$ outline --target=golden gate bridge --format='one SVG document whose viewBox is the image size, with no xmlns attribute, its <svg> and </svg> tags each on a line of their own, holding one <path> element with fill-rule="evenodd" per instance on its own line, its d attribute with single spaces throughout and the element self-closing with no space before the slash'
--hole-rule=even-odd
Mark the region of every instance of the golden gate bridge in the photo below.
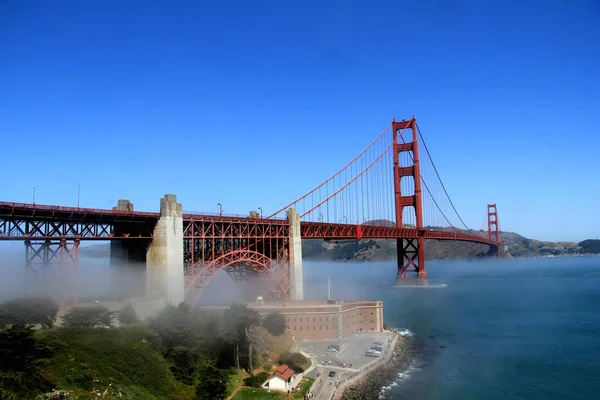
<svg viewBox="0 0 600 400">
<path fill-rule="evenodd" d="M 183 213 L 174 195 L 167 195 L 161 202 L 161 212 L 135 212 L 131 203 L 123 199 L 113 210 L 7 202 L 0 202 L 0 240 L 17 240 L 25 243 L 25 269 L 28 282 L 52 271 L 56 272 L 68 301 L 76 301 L 75 287 L 70 283 L 78 268 L 79 246 L 82 241 L 111 240 L 111 256 L 141 262 L 163 257 L 164 251 L 178 255 L 176 239 L 172 248 L 162 242 L 171 242 L 159 228 L 161 219 L 175 218 L 176 229 L 181 229 L 181 259 L 186 296 L 193 305 L 197 303 L 203 291 L 217 273 L 224 270 L 237 280 L 243 282 L 253 277 L 261 278 L 269 288 L 270 297 L 281 299 L 297 299 L 302 297 L 301 254 L 300 239 L 356 240 L 377 238 L 397 240 L 397 281 L 413 275 L 420 279 L 426 279 L 424 239 L 464 241 L 489 245 L 489 255 L 500 256 L 499 222 L 495 204 L 487 204 L 487 231 L 469 229 L 460 215 L 445 186 L 414 117 L 408 120 L 393 121 L 357 156 L 311 191 L 267 215 L 252 210 L 248 216 L 205 213 Z M 147 281 L 146 294 L 152 285 L 160 287 L 161 283 Z"/>
</svg>

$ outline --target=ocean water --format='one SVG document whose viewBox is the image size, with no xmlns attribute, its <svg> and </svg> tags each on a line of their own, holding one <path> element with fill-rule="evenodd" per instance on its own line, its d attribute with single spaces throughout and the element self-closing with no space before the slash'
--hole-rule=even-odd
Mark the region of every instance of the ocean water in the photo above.
<svg viewBox="0 0 600 400">
<path fill-rule="evenodd" d="M 568 257 L 519 260 L 491 260 L 464 262 L 428 261 L 427 268 L 430 283 L 447 283 L 447 288 L 431 289 L 393 288 L 395 269 L 394 262 L 348 263 L 305 263 L 305 290 L 307 298 L 327 297 L 327 275 L 332 277 L 331 291 L 333 298 L 356 298 L 379 299 L 384 300 L 384 319 L 387 324 L 410 331 L 419 343 L 420 356 L 411 369 L 398 377 L 397 381 L 381 393 L 387 399 L 600 399 L 600 257 Z"/>
</svg>

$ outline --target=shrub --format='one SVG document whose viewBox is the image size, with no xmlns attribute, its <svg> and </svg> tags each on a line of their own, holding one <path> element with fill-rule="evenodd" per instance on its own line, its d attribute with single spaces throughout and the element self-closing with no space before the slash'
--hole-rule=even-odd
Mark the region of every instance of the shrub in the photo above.
<svg viewBox="0 0 600 400">
<path fill-rule="evenodd" d="M 225 399 L 227 387 L 228 373 L 225 371 L 216 367 L 213 362 L 207 361 L 199 369 L 198 377 L 199 377 L 196 387 L 196 394 L 199 400 L 220 400 Z"/>
<path fill-rule="evenodd" d="M 281 364 L 285 364 L 297 373 L 300 373 L 304 371 L 303 365 L 305 365 L 310 361 L 300 353 L 294 353 L 286 351 L 281 354 L 278 362 Z"/>
<path fill-rule="evenodd" d="M 129 302 L 127 302 L 125 306 L 118 312 L 118 319 L 120 323 L 124 325 L 129 324 L 133 324 L 138 322 L 138 318 L 134 308 L 133 305 Z"/>
<path fill-rule="evenodd" d="M 46 327 L 52 327 L 56 320 L 57 314 L 60 306 L 53 299 L 47 298 L 22 298 L 8 301 L 4 303 L 0 304 L 0 327 L 4 327 L 13 324 L 24 326 L 40 324 Z"/>
<path fill-rule="evenodd" d="M 24 394 L 30 395 L 39 393 L 42 390 L 46 389 L 46 382 L 40 375 L 40 370 L 39 365 L 42 360 L 52 355 L 52 352 L 46 344 L 44 340 L 37 340 L 31 327 L 24 328 L 20 326 L 16 325 L 8 329 L 0 330 L 0 399 L 22 399 Z"/>
<path fill-rule="evenodd" d="M 282 335 L 285 331 L 286 327 L 286 323 L 285 316 L 277 312 L 275 312 L 270 314 L 266 317 L 262 323 L 262 325 L 271 335 L 278 336 Z"/>
<path fill-rule="evenodd" d="M 54 350 L 54 355 L 45 361 L 43 375 L 56 388 L 88 393 L 93 390 L 104 391 L 110 387 L 110 391 L 122 392 L 122 398 L 143 399 L 165 399 L 174 390 L 176 381 L 170 372 L 168 363 L 149 346 L 146 338 L 152 334 L 147 328 L 136 326 L 127 326 L 118 328 L 108 329 L 78 328 L 74 329 L 66 328 L 47 330 L 39 333 Z M 90 398 L 82 394 L 80 398 L 86 399 Z"/>
<path fill-rule="evenodd" d="M 261 372 L 261 373 L 254 375 L 252 375 L 244 379 L 244 385 L 257 388 L 259 387 L 269 378 L 270 374 L 267 372 Z"/>
<path fill-rule="evenodd" d="M 262 367 L 264 371 L 269 372 L 271 371 L 273 366 L 272 363 L 266 362 L 262 364 Z"/>
<path fill-rule="evenodd" d="M 112 320 L 115 313 L 102 306 L 81 306 L 79 307 L 75 307 L 66 314 L 64 318 L 64 325 L 67 327 L 82 327 L 86 328 L 105 327 L 113 327 Z"/>
</svg>

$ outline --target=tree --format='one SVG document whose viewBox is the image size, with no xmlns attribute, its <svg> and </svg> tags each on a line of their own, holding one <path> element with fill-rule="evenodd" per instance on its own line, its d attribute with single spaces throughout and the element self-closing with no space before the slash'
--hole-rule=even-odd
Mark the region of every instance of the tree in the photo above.
<svg viewBox="0 0 600 400">
<path fill-rule="evenodd" d="M 104 306 L 79 306 L 72 309 L 64 316 L 64 325 L 67 327 L 83 327 L 87 328 L 104 327 L 112 327 L 113 325 L 112 320 L 114 316 L 114 313 Z"/>
<path fill-rule="evenodd" d="M 286 323 L 285 316 L 277 312 L 275 312 L 270 314 L 263 320 L 262 325 L 271 335 L 277 336 L 281 336 L 285 331 L 286 327 Z"/>
<path fill-rule="evenodd" d="M 262 384 L 269 378 L 270 374 L 269 372 L 265 371 L 261 372 L 256 375 L 252 375 L 243 379 L 245 380 L 243 380 L 245 386 L 255 387 L 256 388 L 261 387 Z"/>
<path fill-rule="evenodd" d="M 250 356 L 246 356 L 251 353 L 251 340 L 248 334 L 248 330 L 253 326 L 258 325 L 260 320 L 259 314 L 256 310 L 250 309 L 245 305 L 239 304 L 233 304 L 227 309 L 223 315 L 223 320 L 221 336 L 225 344 L 233 349 L 234 361 L 236 369 L 250 367 L 251 361 Z"/>
<path fill-rule="evenodd" d="M 587 239 L 577 244 L 581 247 L 580 253 L 583 253 L 600 254 L 600 240 L 596 239 Z"/>
<path fill-rule="evenodd" d="M 132 304 L 128 301 L 125 306 L 118 312 L 118 318 L 119 322 L 123 325 L 129 324 L 133 324 L 138 322 L 138 318 L 134 308 Z"/>
<path fill-rule="evenodd" d="M 227 372 L 216 367 L 213 361 L 207 361 L 201 365 L 198 370 L 198 382 L 196 385 L 196 393 L 198 397 L 198 400 L 222 400 L 226 398 L 226 395 L 228 376 Z"/>
<path fill-rule="evenodd" d="M 23 327 L 16 325 L 8 329 L 0 330 L 0 398 L 5 399 L 22 399 L 24 394 L 36 393 L 45 387 L 46 381 L 41 377 L 38 364 L 40 360 L 52 356 L 52 350 L 46 346 L 44 341 L 38 340 L 34 337 L 34 330 L 30 327 Z"/>
<path fill-rule="evenodd" d="M 293 353 L 289 351 L 284 351 L 286 352 L 281 353 L 280 357 L 278 361 L 281 364 L 285 364 L 293 370 L 298 373 L 305 371 L 303 365 L 305 365 L 310 361 L 300 353 Z"/>
<path fill-rule="evenodd" d="M 59 307 L 58 303 L 52 299 L 48 298 L 21 298 L 8 301 L 0 304 L 0 327 L 4 327 L 13 324 L 22 326 L 22 327 L 39 324 L 46 327 L 52 327 L 56 320 Z"/>
<path fill-rule="evenodd" d="M 149 327 L 157 334 L 153 342 L 156 347 L 169 362 L 171 371 L 178 380 L 188 385 L 194 385 L 200 373 L 198 369 L 206 359 L 217 358 L 222 348 L 222 339 L 219 335 L 219 327 L 221 320 L 217 312 L 202 310 L 191 310 L 184 302 L 176 306 L 168 305 L 149 321 Z M 229 367 L 234 364 L 230 362 L 218 366 Z"/>
</svg>

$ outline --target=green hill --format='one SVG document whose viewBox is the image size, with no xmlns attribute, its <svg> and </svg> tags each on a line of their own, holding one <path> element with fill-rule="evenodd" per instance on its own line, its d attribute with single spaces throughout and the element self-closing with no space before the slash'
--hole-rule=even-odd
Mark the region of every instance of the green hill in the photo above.
<svg viewBox="0 0 600 400">
<path fill-rule="evenodd" d="M 91 394 L 96 391 L 103 392 L 108 389 L 117 397 L 120 392 L 125 399 L 175 399 L 177 383 L 169 369 L 167 361 L 147 344 L 146 338 L 151 337 L 152 333 L 144 327 L 122 327 L 107 329 L 85 328 L 74 329 L 60 328 L 39 331 L 39 335 L 46 339 L 48 346 L 54 349 L 54 354 L 44 365 L 42 375 L 52 386 L 71 391 L 80 398 L 95 398 Z"/>
<path fill-rule="evenodd" d="M 314 259 L 338 261 L 362 261 L 391 259 L 396 257 L 396 240 L 390 239 L 376 239 L 356 241 L 328 241 L 317 239 L 305 239 L 303 243 L 303 256 L 307 259 Z M 512 232 L 501 232 L 501 255 L 508 258 L 519 257 L 531 257 L 585 254 L 600 254 L 600 240 L 591 239 L 580 242 L 555 242 L 541 241 L 527 238 Z M 425 254 L 427 259 L 472 259 L 486 255 L 490 249 L 487 245 L 455 241 L 425 240 Z M 458 230 L 463 233 L 477 234 L 483 236 L 487 235 L 486 231 L 468 232 L 464 230 Z M 451 231 L 451 229 L 434 228 Z M 377 225 L 382 225 L 378 220 Z"/>
</svg>

